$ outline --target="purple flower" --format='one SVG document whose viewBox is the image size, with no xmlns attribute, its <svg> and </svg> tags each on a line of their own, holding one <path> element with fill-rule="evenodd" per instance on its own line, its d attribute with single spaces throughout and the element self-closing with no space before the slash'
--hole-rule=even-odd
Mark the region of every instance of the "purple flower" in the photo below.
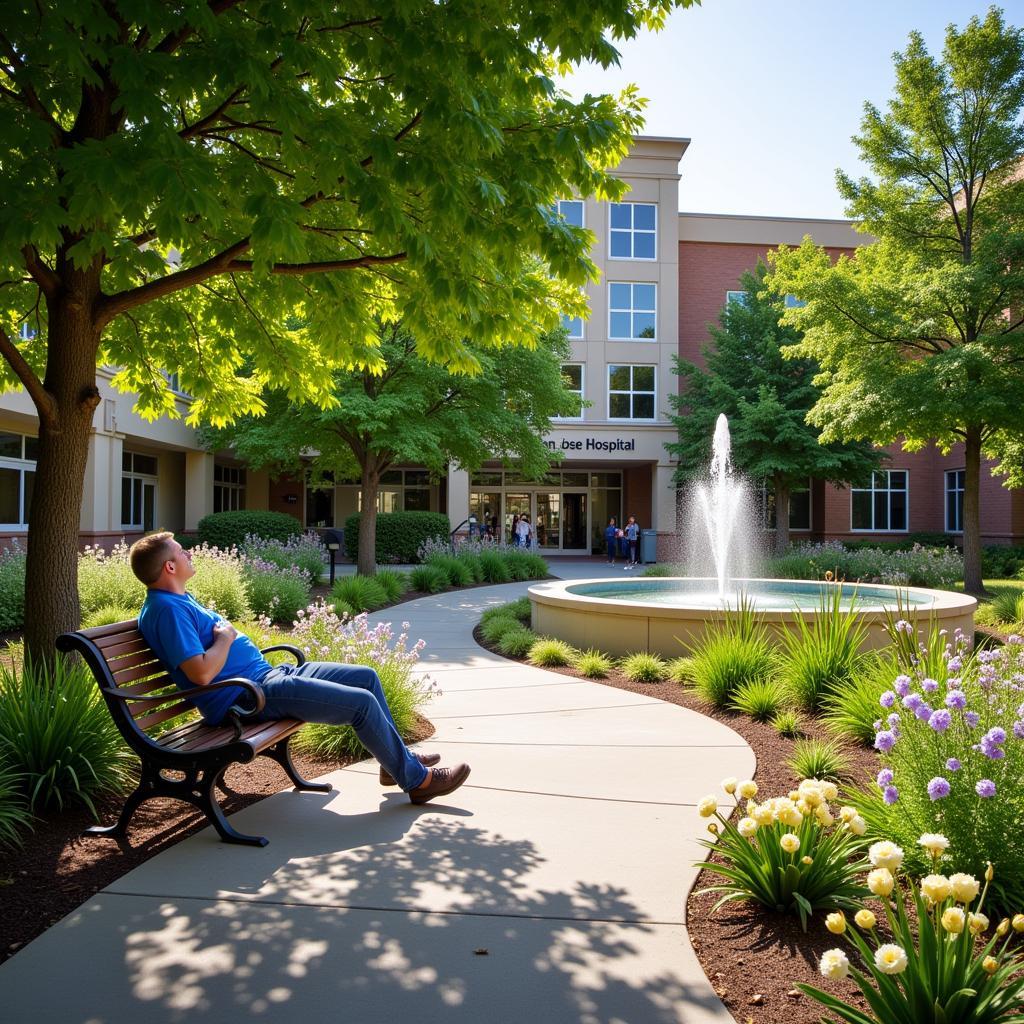
<svg viewBox="0 0 1024 1024">
<path fill-rule="evenodd" d="M 929 782 L 927 786 L 927 791 L 929 796 L 932 801 L 942 799 L 949 795 L 950 789 L 950 785 L 948 781 L 941 777 L 934 777 Z"/>
<path fill-rule="evenodd" d="M 989 798 L 994 796 L 996 792 L 996 786 L 993 781 L 986 779 L 982 779 L 977 782 L 975 789 L 979 797 L 985 798 Z"/>
<path fill-rule="evenodd" d="M 914 711 L 916 717 L 922 721 L 928 721 L 932 713 L 931 707 L 926 703 L 921 703 Z"/>
<path fill-rule="evenodd" d="M 960 690 L 950 690 L 947 694 L 944 702 L 946 706 L 950 708 L 963 709 L 966 705 L 966 696 L 964 692 Z"/>
<path fill-rule="evenodd" d="M 887 718 L 887 723 L 892 731 L 899 737 L 899 729 L 900 715 L 893 711 Z"/>
<path fill-rule="evenodd" d="M 896 678 L 894 685 L 895 692 L 902 697 L 907 695 L 910 691 L 911 681 L 910 677 L 906 675 L 901 675 Z"/>
<path fill-rule="evenodd" d="M 894 804 L 898 799 L 898 790 L 894 785 L 889 785 L 884 789 L 883 798 L 884 802 L 888 805 Z"/>
<path fill-rule="evenodd" d="M 902 703 L 905 708 L 916 712 L 916 709 L 923 703 L 923 699 L 919 694 L 911 693 L 904 697 Z"/>
<path fill-rule="evenodd" d="M 959 759 L 951 757 L 947 760 L 946 765 L 947 770 L 953 772 L 959 771 L 961 767 L 961 763 Z"/>
<path fill-rule="evenodd" d="M 882 728 L 882 723 L 881 719 L 873 721 L 872 727 L 876 732 Z"/>
<path fill-rule="evenodd" d="M 884 768 L 878 772 L 876 781 L 879 787 L 883 788 L 892 783 L 894 776 L 892 769 L 888 768 Z"/>
<path fill-rule="evenodd" d="M 874 743 L 874 747 L 881 752 L 887 752 L 891 750 L 896 741 L 896 736 L 891 730 L 884 730 L 876 734 Z"/>
<path fill-rule="evenodd" d="M 895 624 L 895 631 L 902 633 L 909 635 L 913 633 L 913 627 L 910 622 L 900 619 Z"/>
<path fill-rule="evenodd" d="M 964 716 L 966 724 L 973 729 L 978 725 L 980 718 L 977 712 L 971 711 L 966 711 Z"/>
<path fill-rule="evenodd" d="M 922 690 L 926 692 L 933 692 L 937 690 L 939 685 L 937 681 L 931 678 L 926 678 L 922 681 L 921 686 Z"/>
<path fill-rule="evenodd" d="M 948 661 L 947 666 L 950 672 L 959 672 L 962 667 L 962 660 L 959 656 L 955 656 Z"/>
<path fill-rule="evenodd" d="M 1003 744 L 1006 739 L 1006 735 L 1005 730 L 999 727 L 992 727 L 984 738 L 994 744 Z"/>
<path fill-rule="evenodd" d="M 896 703 L 896 695 L 892 690 L 887 690 L 879 697 L 879 704 L 885 708 L 890 708 Z"/>
<path fill-rule="evenodd" d="M 1014 722 L 1012 729 L 1015 737 L 1019 739 L 1024 739 L 1024 721 L 1019 720 Z"/>
<path fill-rule="evenodd" d="M 952 720 L 950 712 L 945 709 L 940 709 L 933 712 L 928 720 L 928 724 L 935 732 L 945 732 L 949 727 Z"/>
</svg>

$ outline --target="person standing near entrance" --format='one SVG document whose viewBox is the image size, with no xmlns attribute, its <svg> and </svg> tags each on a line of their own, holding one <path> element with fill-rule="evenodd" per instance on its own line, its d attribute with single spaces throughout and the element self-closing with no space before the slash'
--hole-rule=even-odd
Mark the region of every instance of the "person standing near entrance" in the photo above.
<svg viewBox="0 0 1024 1024">
<path fill-rule="evenodd" d="M 519 532 L 520 516 L 514 513 L 511 525 L 510 534 L 511 543 L 514 547 L 518 547 L 520 543 L 520 536 Z"/>
<path fill-rule="evenodd" d="M 604 534 L 607 550 L 607 558 L 608 564 L 614 565 L 615 561 L 615 554 L 619 536 L 621 532 L 618 528 L 616 522 L 615 516 L 609 518 L 608 526 L 605 529 Z"/>
<path fill-rule="evenodd" d="M 636 567 L 639 564 L 638 559 L 638 555 L 640 528 L 636 521 L 635 516 L 631 515 L 624 530 L 625 536 L 628 546 L 628 561 L 625 567 L 626 570 Z"/>
<path fill-rule="evenodd" d="M 531 546 L 532 527 L 529 520 L 529 516 L 525 514 L 519 518 L 517 538 L 517 545 L 525 549 L 529 550 Z"/>
</svg>

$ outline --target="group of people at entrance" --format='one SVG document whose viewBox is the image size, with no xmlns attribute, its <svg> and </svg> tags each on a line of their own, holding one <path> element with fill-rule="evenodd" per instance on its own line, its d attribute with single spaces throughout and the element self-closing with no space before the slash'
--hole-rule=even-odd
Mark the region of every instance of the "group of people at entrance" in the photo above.
<svg viewBox="0 0 1024 1024">
<path fill-rule="evenodd" d="M 513 546 L 529 549 L 533 547 L 533 539 L 534 535 L 532 526 L 529 515 L 523 514 L 524 515 L 515 514 L 513 518 L 511 526 L 511 539 Z"/>
<path fill-rule="evenodd" d="M 615 517 L 610 517 L 608 525 L 604 531 L 607 553 L 607 560 L 609 564 L 615 564 L 616 554 L 620 554 L 627 561 L 623 569 L 628 570 L 635 567 L 639 564 L 639 548 L 640 528 L 634 515 L 630 515 L 624 528 L 619 528 Z"/>
</svg>

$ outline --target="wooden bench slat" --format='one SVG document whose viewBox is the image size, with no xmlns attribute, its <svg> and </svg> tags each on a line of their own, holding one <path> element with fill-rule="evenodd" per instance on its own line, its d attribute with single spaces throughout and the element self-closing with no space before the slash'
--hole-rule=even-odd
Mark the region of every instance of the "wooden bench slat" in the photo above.
<svg viewBox="0 0 1024 1024">
<path fill-rule="evenodd" d="M 122 657 L 116 659 L 107 658 L 107 663 L 112 673 L 116 676 L 123 671 L 145 664 L 156 664 L 162 670 L 162 664 L 152 649 L 148 648 L 135 652 L 131 652 Z"/>
<path fill-rule="evenodd" d="M 184 700 L 179 700 L 169 707 L 160 706 L 160 710 L 152 711 L 152 706 L 136 705 L 143 709 L 146 713 L 135 716 L 137 725 L 144 731 L 156 725 L 180 716 L 180 715 L 194 708 L 189 702 Z M 170 694 L 167 699 L 173 699 L 174 695 Z"/>
<path fill-rule="evenodd" d="M 113 677 L 119 688 L 123 688 L 124 684 L 129 684 L 159 676 L 169 680 L 169 677 L 161 662 L 152 660 L 145 664 L 133 667 L 127 667 L 123 670 L 113 671 Z"/>
<path fill-rule="evenodd" d="M 107 647 L 100 649 L 102 655 L 109 664 L 113 660 L 133 652 L 150 650 L 149 645 L 139 633 L 135 637 L 129 636 L 112 638 Z"/>
<path fill-rule="evenodd" d="M 103 647 L 101 641 L 115 635 L 132 632 L 138 632 L 138 619 L 117 623 L 109 624 L 78 631 L 80 635 L 91 641 L 98 646 Z"/>
<path fill-rule="evenodd" d="M 118 687 L 119 696 L 123 695 L 123 700 L 152 694 L 164 688 L 177 688 L 173 681 L 167 674 L 160 676 L 155 676 L 141 681 Z"/>
</svg>

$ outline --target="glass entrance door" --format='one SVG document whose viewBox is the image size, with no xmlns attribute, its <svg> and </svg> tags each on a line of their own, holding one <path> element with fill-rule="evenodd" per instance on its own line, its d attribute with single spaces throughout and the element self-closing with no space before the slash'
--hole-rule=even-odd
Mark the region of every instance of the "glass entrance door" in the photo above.
<svg viewBox="0 0 1024 1024">
<path fill-rule="evenodd" d="M 539 550 L 558 550 L 560 546 L 560 533 L 561 517 L 560 513 L 561 497 L 559 493 L 545 493 L 537 492 L 535 496 L 535 512 L 533 517 L 535 545 Z"/>
<path fill-rule="evenodd" d="M 504 527 L 502 541 L 512 546 L 515 542 L 512 532 L 513 516 L 531 515 L 531 496 L 528 492 L 518 493 L 506 492 L 503 522 Z"/>
<path fill-rule="evenodd" d="M 564 509 L 562 520 L 562 550 L 569 550 L 588 551 L 587 534 L 587 493 L 563 492 L 562 497 Z"/>
</svg>

